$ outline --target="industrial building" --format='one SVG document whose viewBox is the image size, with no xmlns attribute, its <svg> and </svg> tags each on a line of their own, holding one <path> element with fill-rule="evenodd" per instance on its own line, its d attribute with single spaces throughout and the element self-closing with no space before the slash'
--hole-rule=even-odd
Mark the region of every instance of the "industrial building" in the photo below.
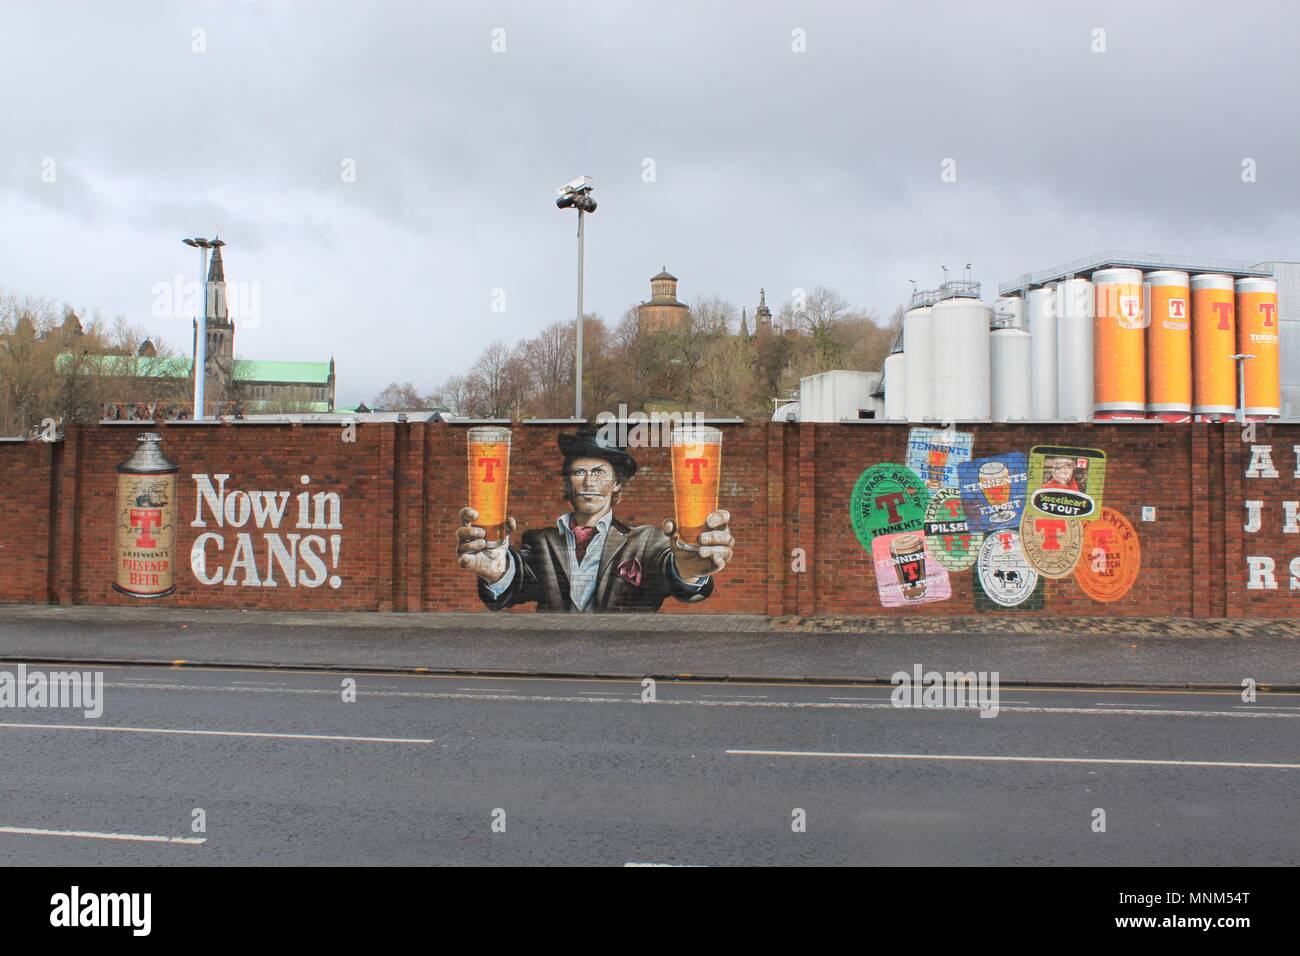
<svg viewBox="0 0 1300 956">
<path fill-rule="evenodd" d="M 968 277 L 914 293 L 898 340 L 884 364 L 884 419 L 913 421 L 1014 420 L 1083 421 L 1118 420 L 1204 421 L 1300 419 L 1300 262 L 1255 263 L 1110 251 L 1002 283 L 992 308 L 980 300 L 980 284 Z"/>
</svg>

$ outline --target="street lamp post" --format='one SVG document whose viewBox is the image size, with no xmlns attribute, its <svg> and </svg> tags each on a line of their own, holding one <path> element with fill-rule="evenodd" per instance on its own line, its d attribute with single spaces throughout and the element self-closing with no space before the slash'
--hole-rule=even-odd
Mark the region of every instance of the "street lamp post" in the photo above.
<svg viewBox="0 0 1300 956">
<path fill-rule="evenodd" d="M 593 213 L 598 205 L 590 194 L 592 189 L 590 176 L 582 176 L 558 189 L 557 208 L 576 208 L 578 215 L 578 252 L 575 375 L 575 419 L 582 420 L 583 318 L 584 217 L 584 213 Z"/>
<path fill-rule="evenodd" d="M 200 274 L 199 279 L 203 294 L 198 309 L 195 327 L 193 400 L 194 404 L 193 420 L 202 420 L 205 416 L 206 328 L 206 318 L 208 298 L 207 278 L 208 266 L 208 249 L 222 247 L 225 243 L 218 238 L 211 240 L 200 238 L 184 238 L 183 243 L 199 250 L 200 258 Z"/>
<path fill-rule="evenodd" d="M 1237 420 L 1239 424 L 1245 425 L 1245 382 L 1244 361 L 1255 358 L 1254 354 L 1235 354 L 1230 356 L 1236 363 L 1238 386 L 1238 397 Z"/>
</svg>

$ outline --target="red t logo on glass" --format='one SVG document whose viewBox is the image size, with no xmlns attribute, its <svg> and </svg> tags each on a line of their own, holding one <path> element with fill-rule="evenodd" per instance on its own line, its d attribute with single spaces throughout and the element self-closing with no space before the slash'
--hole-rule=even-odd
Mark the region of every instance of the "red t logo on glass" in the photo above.
<svg viewBox="0 0 1300 956">
<path fill-rule="evenodd" d="M 502 464 L 502 459 L 497 457 L 480 457 L 477 461 L 479 465 L 485 468 L 483 479 L 484 483 L 495 483 L 497 479 L 493 469 L 498 467 Z"/>
<path fill-rule="evenodd" d="M 702 480 L 700 474 L 701 470 L 707 467 L 707 458 L 685 458 L 684 463 L 692 468 L 692 474 L 690 480 L 690 484 L 701 484 Z"/>
</svg>

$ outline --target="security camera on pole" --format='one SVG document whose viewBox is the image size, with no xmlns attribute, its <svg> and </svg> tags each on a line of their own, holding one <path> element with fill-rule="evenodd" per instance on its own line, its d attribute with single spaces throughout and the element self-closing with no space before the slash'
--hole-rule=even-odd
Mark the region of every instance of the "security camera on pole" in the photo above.
<svg viewBox="0 0 1300 956">
<path fill-rule="evenodd" d="M 598 205 L 591 195 L 591 178 L 584 175 L 559 188 L 556 204 L 559 209 L 574 208 L 578 211 L 578 258 L 575 381 L 575 419 L 582 420 L 583 314 L 583 226 L 585 213 L 593 213 Z"/>
</svg>

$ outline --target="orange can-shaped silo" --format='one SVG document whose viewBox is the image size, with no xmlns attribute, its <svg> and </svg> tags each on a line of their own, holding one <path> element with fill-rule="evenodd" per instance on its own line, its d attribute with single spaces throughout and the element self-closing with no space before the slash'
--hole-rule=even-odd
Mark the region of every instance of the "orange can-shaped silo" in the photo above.
<svg viewBox="0 0 1300 956">
<path fill-rule="evenodd" d="M 1231 276 L 1219 274 L 1202 274 L 1191 277 L 1193 348 L 1193 412 L 1214 417 L 1234 415 L 1237 405 L 1237 389 L 1235 360 L 1236 344 L 1234 280 Z"/>
<path fill-rule="evenodd" d="M 1278 416 L 1280 412 L 1280 391 L 1277 281 L 1273 279 L 1251 277 L 1236 279 L 1237 346 L 1239 354 L 1255 356 L 1243 361 L 1244 387 L 1244 415 L 1258 417 Z"/>
<path fill-rule="evenodd" d="M 1145 318 L 1143 310 L 1142 272 L 1128 268 L 1112 268 L 1098 271 L 1092 277 L 1095 294 L 1094 341 L 1095 418 L 1143 417 L 1146 406 Z"/>
<path fill-rule="evenodd" d="M 1192 362 L 1191 305 L 1189 277 L 1186 272 L 1171 270 L 1149 272 L 1144 276 L 1145 312 L 1147 320 L 1147 410 L 1161 416 L 1173 413 L 1190 413 L 1192 405 Z"/>
</svg>

